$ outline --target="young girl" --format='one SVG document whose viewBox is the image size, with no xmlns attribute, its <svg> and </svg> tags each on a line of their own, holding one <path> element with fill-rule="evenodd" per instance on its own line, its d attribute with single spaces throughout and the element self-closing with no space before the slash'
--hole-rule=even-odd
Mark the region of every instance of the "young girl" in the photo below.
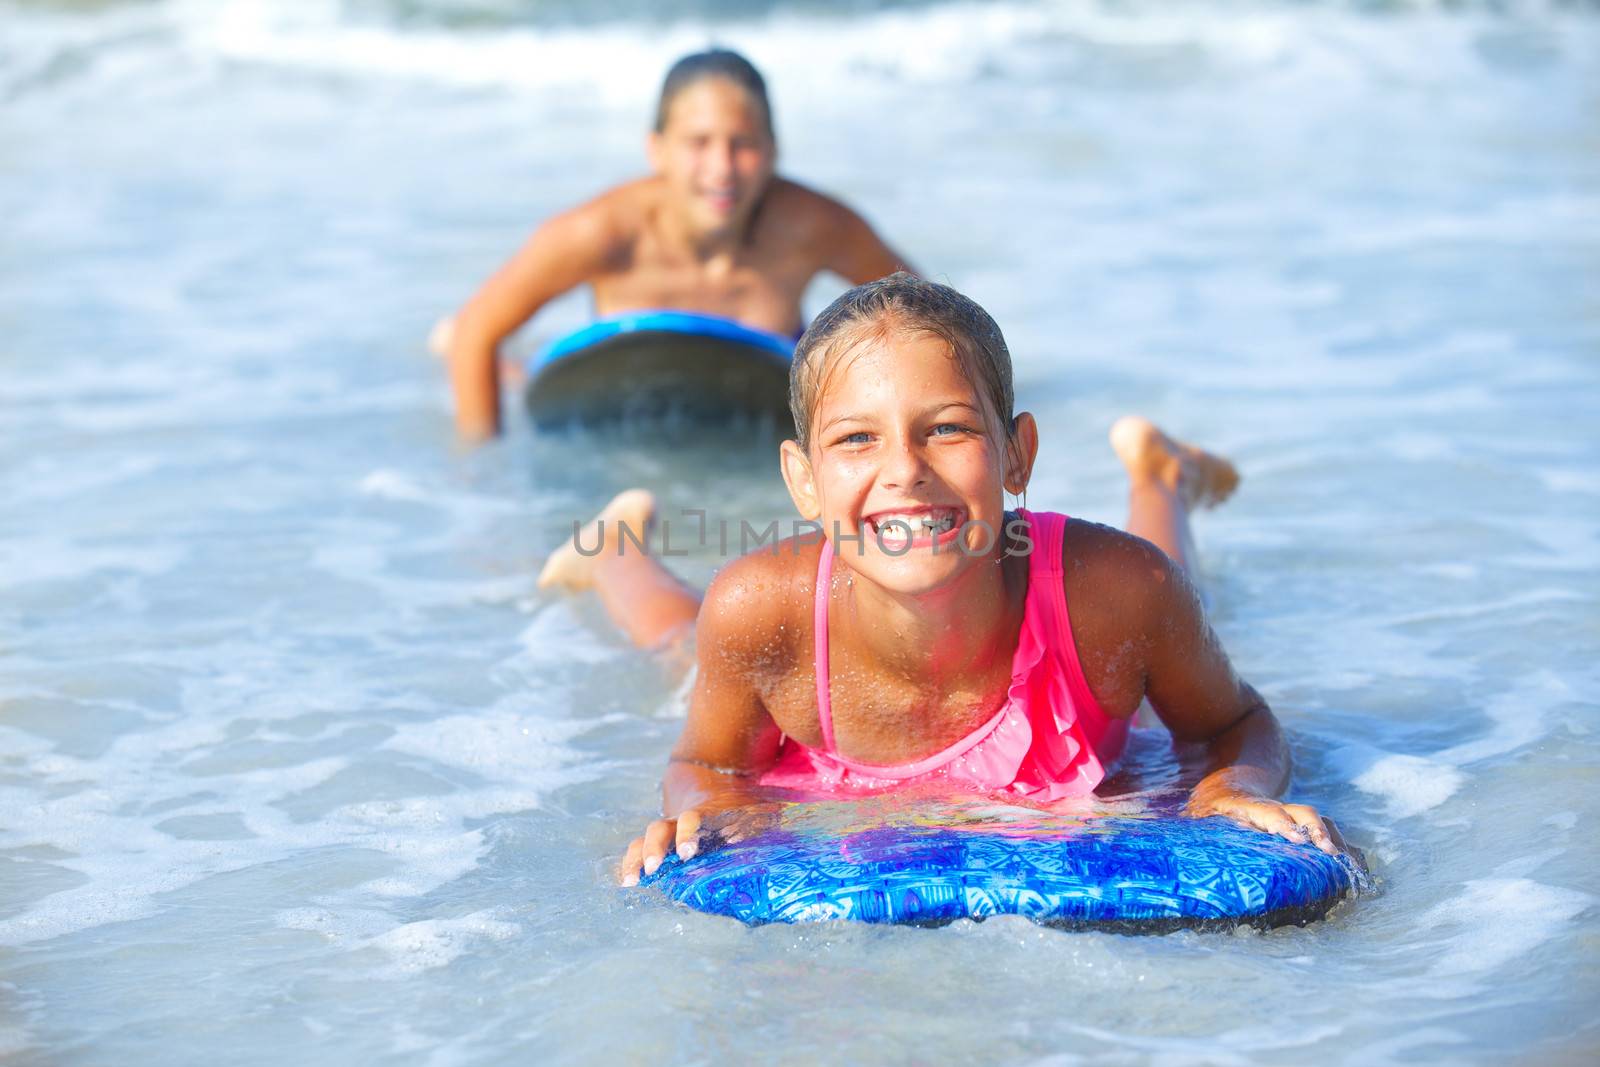
<svg viewBox="0 0 1600 1067">
<path fill-rule="evenodd" d="M 716 50 L 683 57 L 667 74 L 647 147 L 653 175 L 621 186 L 546 222 L 454 317 L 436 326 L 431 344 L 448 355 L 459 433 L 470 440 L 492 435 L 499 427 L 498 345 L 552 299 L 584 283 L 592 287 L 597 315 L 666 307 L 719 315 L 792 337 L 801 327 L 800 297 L 811 280 L 824 269 L 857 284 L 905 267 L 905 260 L 887 246 L 862 218 L 841 203 L 774 174 L 777 151 L 770 107 L 762 77 L 750 63 L 733 52 Z"/>
<path fill-rule="evenodd" d="M 800 515 L 821 525 L 826 541 L 802 536 L 736 560 L 714 579 L 702 604 L 619 528 L 642 533 L 654 508 L 640 490 L 618 496 L 577 543 L 604 542 L 604 551 L 586 556 L 572 544 L 550 559 L 540 584 L 597 589 L 614 617 L 640 645 L 660 643 L 695 622 L 698 667 L 687 721 L 663 779 L 663 815 L 629 846 L 618 873 L 626 885 L 655 870 L 669 850 L 692 857 L 713 825 L 725 839 L 746 832 L 739 820 L 772 798 L 763 786 L 843 790 L 923 784 L 1045 802 L 1092 791 L 1121 752 L 1132 716 L 1147 699 L 1177 741 L 1202 745 L 1204 768 L 1186 809 L 1190 816 L 1218 815 L 1336 853 L 1336 831 L 1309 806 L 1279 802 L 1290 772 L 1282 731 L 1261 697 L 1237 675 L 1207 622 L 1191 579 L 1190 509 L 1224 500 L 1239 480 L 1228 461 L 1172 440 L 1143 418 L 1123 418 L 1110 433 L 1131 482 L 1128 533 L 1046 512 L 1004 511 L 1004 493 L 1023 493 L 1039 444 L 1034 418 L 1014 413 L 1010 358 L 999 328 L 980 307 L 948 287 L 898 274 L 846 292 L 807 329 L 794 359 L 790 399 L 798 437 L 781 445 L 782 472 Z"/>
</svg>

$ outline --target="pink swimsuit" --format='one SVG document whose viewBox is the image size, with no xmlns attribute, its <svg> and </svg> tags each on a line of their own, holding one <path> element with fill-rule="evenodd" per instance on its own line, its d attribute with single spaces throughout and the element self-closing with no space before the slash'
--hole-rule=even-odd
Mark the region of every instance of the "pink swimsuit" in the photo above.
<svg viewBox="0 0 1600 1067">
<path fill-rule="evenodd" d="M 825 545 L 819 557 L 814 607 L 816 695 L 823 746 L 819 751 L 785 736 L 776 763 L 760 778 L 763 785 L 814 790 L 876 790 L 918 782 L 943 781 L 965 791 L 1009 792 L 1042 802 L 1091 792 L 1124 748 L 1129 720 L 1109 718 L 1095 700 L 1083 675 L 1072 636 L 1062 578 L 1062 543 L 1066 515 L 1018 510 L 1029 525 L 1033 546 L 1029 566 L 1029 582 L 1007 700 L 994 716 L 975 731 L 938 753 L 906 765 L 875 765 L 849 759 L 836 751 L 829 688 L 828 609 L 833 550 Z"/>
</svg>

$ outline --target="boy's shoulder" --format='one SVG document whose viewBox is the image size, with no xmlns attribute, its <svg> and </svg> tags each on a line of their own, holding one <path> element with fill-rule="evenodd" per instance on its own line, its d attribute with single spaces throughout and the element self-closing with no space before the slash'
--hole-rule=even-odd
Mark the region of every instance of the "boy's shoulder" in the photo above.
<svg viewBox="0 0 1600 1067">
<path fill-rule="evenodd" d="M 787 177 L 775 175 L 769 188 L 768 196 L 792 209 L 811 212 L 820 217 L 843 218 L 855 217 L 857 213 L 842 201 L 809 185 Z"/>
<path fill-rule="evenodd" d="M 760 225 L 768 228 L 772 237 L 781 235 L 792 241 L 800 240 L 819 245 L 838 240 L 866 227 L 866 223 L 855 210 L 834 197 L 789 178 L 774 176 L 765 195 L 764 209 L 760 217 Z"/>
<path fill-rule="evenodd" d="M 611 188 L 589 199 L 550 216 L 541 225 L 531 240 L 569 263 L 582 263 L 590 270 L 614 269 L 625 263 L 644 228 L 652 200 L 652 179 L 644 178 Z"/>
</svg>

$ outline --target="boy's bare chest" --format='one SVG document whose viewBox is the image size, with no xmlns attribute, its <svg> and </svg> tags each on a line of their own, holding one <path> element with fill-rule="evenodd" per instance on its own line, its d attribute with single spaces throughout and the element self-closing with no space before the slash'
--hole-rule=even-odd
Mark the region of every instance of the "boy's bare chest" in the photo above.
<svg viewBox="0 0 1600 1067">
<path fill-rule="evenodd" d="M 593 280 L 597 311 L 603 315 L 641 307 L 677 308 L 724 316 L 774 332 L 791 333 L 799 324 L 799 301 L 813 273 L 781 256 L 753 249 L 728 262 L 706 264 L 649 247 L 647 242 L 623 268 Z"/>
</svg>

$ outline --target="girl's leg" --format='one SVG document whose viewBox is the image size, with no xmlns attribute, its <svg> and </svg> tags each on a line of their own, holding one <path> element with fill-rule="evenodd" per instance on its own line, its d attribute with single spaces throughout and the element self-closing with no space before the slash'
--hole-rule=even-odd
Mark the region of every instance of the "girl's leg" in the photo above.
<svg viewBox="0 0 1600 1067">
<path fill-rule="evenodd" d="M 1159 546 L 1195 581 L 1194 550 L 1188 513 L 1195 508 L 1212 506 L 1227 498 L 1238 485 L 1239 475 L 1230 461 L 1169 437 L 1147 419 L 1129 415 L 1116 421 L 1110 432 L 1111 445 L 1126 467 L 1130 482 L 1129 511 L 1126 530 Z"/>
<path fill-rule="evenodd" d="M 594 588 L 613 621 L 640 647 L 658 648 L 689 632 L 698 613 L 701 598 L 641 548 L 655 514 L 655 500 L 648 491 L 636 489 L 618 494 L 574 539 L 550 557 L 538 578 L 540 588 L 563 587 L 573 591 Z"/>
</svg>

